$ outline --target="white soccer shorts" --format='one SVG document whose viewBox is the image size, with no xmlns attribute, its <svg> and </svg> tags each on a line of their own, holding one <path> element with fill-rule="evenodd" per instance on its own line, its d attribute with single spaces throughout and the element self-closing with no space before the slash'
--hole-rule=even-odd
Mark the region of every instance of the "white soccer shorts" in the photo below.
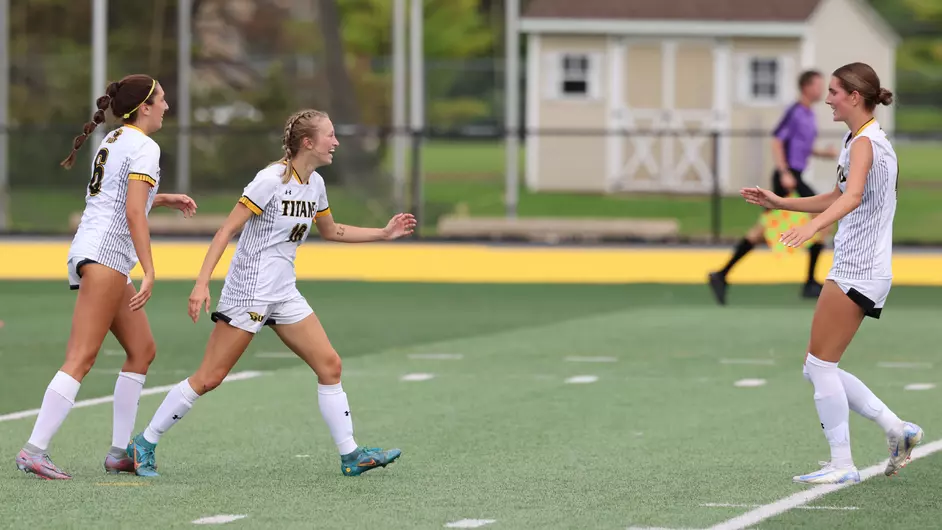
<svg viewBox="0 0 942 530">
<path fill-rule="evenodd" d="M 891 279 L 871 280 L 861 280 L 838 278 L 829 275 L 827 279 L 833 280 L 847 296 L 864 310 L 866 316 L 879 319 L 886 300 L 891 288 Z"/>
<path fill-rule="evenodd" d="M 85 265 L 98 262 L 90 258 L 78 257 L 72 257 L 67 261 L 68 280 L 70 285 L 70 289 L 74 290 L 78 290 L 81 282 L 81 268 Z M 132 284 L 130 277 L 127 277 L 127 283 Z"/>
<path fill-rule="evenodd" d="M 211 317 L 214 322 L 221 320 L 232 326 L 254 334 L 259 332 L 264 325 L 285 325 L 297 323 L 313 313 L 312 309 L 304 297 L 298 297 L 287 301 L 265 305 L 250 306 L 218 305 L 216 311 L 212 313 Z"/>
</svg>

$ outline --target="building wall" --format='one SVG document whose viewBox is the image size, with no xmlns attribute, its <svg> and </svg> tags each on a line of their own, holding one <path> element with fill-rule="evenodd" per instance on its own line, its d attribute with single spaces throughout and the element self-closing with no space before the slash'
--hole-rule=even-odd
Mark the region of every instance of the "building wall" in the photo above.
<svg viewBox="0 0 942 530">
<path fill-rule="evenodd" d="M 770 180 L 774 165 L 771 148 L 771 135 L 786 109 L 797 97 L 796 84 L 800 61 L 801 42 L 797 39 L 752 39 L 738 38 L 732 40 L 733 63 L 730 74 L 729 86 L 734 90 L 731 117 L 731 129 L 738 133 L 729 140 L 730 152 L 729 177 L 725 193 L 731 195 L 744 186 L 770 186 Z M 778 102 L 758 104 L 751 102 L 742 94 L 740 86 L 748 58 L 753 56 L 764 57 L 778 57 L 784 60 L 784 69 L 781 87 L 785 90 Z"/>
<path fill-rule="evenodd" d="M 607 41 L 606 37 L 542 35 L 540 40 L 541 66 L 539 99 L 537 103 L 540 129 L 559 129 L 597 131 L 606 129 L 607 121 L 609 74 L 608 70 Z M 539 171 L 534 188 L 540 191 L 592 191 L 599 192 L 605 190 L 606 170 L 606 137 L 599 135 L 541 135 L 537 142 Z M 558 99 L 553 97 L 550 85 L 557 81 L 554 73 L 557 69 L 558 54 L 568 52 L 584 52 L 592 55 L 598 76 L 592 81 L 597 84 L 595 97 L 588 99 Z"/>
<path fill-rule="evenodd" d="M 623 94 L 619 111 L 624 129 L 639 132 L 623 139 L 619 145 L 621 161 L 616 170 L 617 190 L 670 190 L 679 187 L 695 188 L 705 182 L 712 183 L 713 149 L 709 136 L 664 135 L 656 136 L 650 133 L 657 131 L 710 130 L 714 119 L 714 41 L 701 39 L 627 39 L 623 69 Z"/>
</svg>

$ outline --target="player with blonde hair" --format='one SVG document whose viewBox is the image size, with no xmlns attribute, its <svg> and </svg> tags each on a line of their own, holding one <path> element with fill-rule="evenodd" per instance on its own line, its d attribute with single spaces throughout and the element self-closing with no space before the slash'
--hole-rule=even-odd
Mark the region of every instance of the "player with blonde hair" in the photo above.
<svg viewBox="0 0 942 530">
<path fill-rule="evenodd" d="M 894 94 L 881 86 L 879 78 L 869 65 L 852 62 L 835 70 L 831 77 L 826 102 L 833 110 L 833 120 L 845 123 L 849 129 L 844 138 L 837 171 L 837 184 L 831 192 L 806 198 L 783 198 L 768 190 L 757 188 L 742 189 L 741 194 L 750 203 L 769 208 L 820 214 L 808 224 L 783 233 L 780 240 L 789 247 L 799 247 L 823 229 L 840 220 L 834 243 L 833 264 L 818 300 L 811 327 L 810 341 L 805 358 L 803 374 L 813 385 L 815 405 L 831 452 L 831 459 L 818 471 L 794 477 L 793 481 L 811 484 L 857 483 L 861 478 L 851 456 L 849 414 L 851 410 L 876 423 L 884 430 L 890 454 L 885 470 L 887 476 L 894 474 L 907 463 L 915 446 L 921 442 L 924 432 L 918 425 L 903 421 L 855 376 L 839 368 L 838 364 L 865 317 L 879 318 L 891 287 L 892 279 L 892 229 L 897 203 L 898 164 L 895 150 L 874 116 L 875 106 L 892 104 Z"/>
<path fill-rule="evenodd" d="M 216 311 L 211 314 L 215 326 L 210 336 L 201 365 L 193 375 L 172 389 L 158 409 L 147 428 L 128 445 L 126 453 L 134 458 L 138 476 L 157 476 L 155 448 L 162 436 L 189 411 L 197 399 L 220 384 L 264 325 L 270 325 L 282 342 L 311 367 L 317 376 L 318 406 L 341 456 L 341 470 L 344 475 L 357 475 L 377 467 L 384 467 L 400 457 L 400 451 L 360 447 L 354 440 L 351 410 L 341 383 L 341 359 L 332 346 L 319 320 L 297 287 L 294 266 L 298 246 L 306 240 L 312 220 L 322 238 L 332 241 L 354 243 L 397 239 L 412 234 L 416 221 L 412 215 L 401 213 L 394 216 L 384 228 L 363 228 L 335 223 L 329 205 L 324 180 L 315 170 L 332 162 L 338 143 L 330 118 L 324 112 L 305 110 L 292 115 L 286 123 L 283 140 L 284 158 L 257 173 L 211 243 L 189 300 L 189 316 L 196 323 L 203 308 L 209 313 L 210 301 L 209 283 L 212 273 L 232 237 L 244 227 L 228 272 Z"/>
<path fill-rule="evenodd" d="M 134 472 L 134 467 L 124 450 L 133 430 L 140 396 L 148 369 L 155 356 L 156 346 L 143 308 L 150 297 L 155 277 L 147 217 L 152 206 L 163 206 L 181 210 L 188 217 L 196 211 L 196 202 L 184 195 L 158 194 L 160 147 L 148 136 L 161 128 L 163 116 L 169 107 L 160 84 L 149 75 L 135 74 L 109 84 L 105 95 L 97 99 L 98 110 L 75 139 L 71 153 L 61 164 L 68 170 L 74 163 L 76 154 L 97 126 L 104 123 L 106 109 L 122 120 L 123 126 L 112 131 L 103 139 L 92 161 L 92 174 L 87 188 L 85 209 L 67 257 L 68 278 L 71 288 L 78 291 L 64 363 L 48 386 L 30 438 L 15 459 L 18 469 L 46 479 L 71 479 L 70 475 L 52 463 L 47 452 L 51 440 L 73 407 L 82 381 L 93 365 L 109 329 L 125 350 L 127 357 L 115 384 L 112 446 L 103 464 L 107 473 Z M 128 274 L 139 260 L 145 277 L 136 291 Z"/>
</svg>

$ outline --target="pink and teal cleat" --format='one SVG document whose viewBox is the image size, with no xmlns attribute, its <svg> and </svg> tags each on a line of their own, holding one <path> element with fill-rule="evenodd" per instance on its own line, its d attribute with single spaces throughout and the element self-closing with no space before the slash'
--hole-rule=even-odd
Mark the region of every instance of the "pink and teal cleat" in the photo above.
<svg viewBox="0 0 942 530">
<path fill-rule="evenodd" d="M 73 477 L 62 470 L 51 461 L 48 454 L 44 452 L 37 454 L 30 453 L 25 450 L 21 450 L 15 460 L 18 469 L 28 474 L 33 474 L 41 478 L 49 480 L 67 480 Z"/>
<path fill-rule="evenodd" d="M 105 472 L 110 474 L 129 473 L 135 473 L 134 459 L 125 454 L 121 459 L 110 453 L 106 457 L 104 463 Z"/>
</svg>

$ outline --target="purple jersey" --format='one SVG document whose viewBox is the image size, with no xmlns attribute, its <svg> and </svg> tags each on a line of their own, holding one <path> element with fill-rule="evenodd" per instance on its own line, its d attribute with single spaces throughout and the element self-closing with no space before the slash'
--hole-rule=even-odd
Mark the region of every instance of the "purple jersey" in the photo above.
<svg viewBox="0 0 942 530">
<path fill-rule="evenodd" d="M 788 109 L 775 130 L 774 136 L 783 142 L 785 158 L 789 168 L 801 171 L 805 169 L 812 153 L 817 134 L 817 127 L 815 115 L 812 109 L 797 102 Z"/>
</svg>

